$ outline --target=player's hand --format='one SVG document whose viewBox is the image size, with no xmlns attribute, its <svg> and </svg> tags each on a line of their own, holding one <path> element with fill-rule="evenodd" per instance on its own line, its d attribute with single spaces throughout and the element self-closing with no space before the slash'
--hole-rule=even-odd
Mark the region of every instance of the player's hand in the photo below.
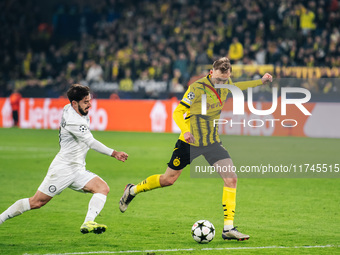
<svg viewBox="0 0 340 255">
<path fill-rule="evenodd" d="M 195 143 L 195 139 L 193 135 L 189 132 L 185 132 L 187 133 L 184 133 L 184 138 L 187 143 L 193 143 L 191 144 Z"/>
<path fill-rule="evenodd" d="M 268 74 L 270 73 L 265 73 L 261 79 L 262 83 L 264 84 L 268 82 L 272 82 L 272 75 Z"/>
<path fill-rule="evenodd" d="M 127 160 L 128 156 L 128 154 L 124 152 L 122 152 L 114 151 L 111 156 L 115 158 L 120 161 L 125 162 Z"/>
</svg>

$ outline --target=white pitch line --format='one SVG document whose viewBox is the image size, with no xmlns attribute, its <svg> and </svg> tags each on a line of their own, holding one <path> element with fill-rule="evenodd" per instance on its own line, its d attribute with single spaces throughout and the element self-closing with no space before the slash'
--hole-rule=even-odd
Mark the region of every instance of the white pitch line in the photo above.
<svg viewBox="0 0 340 255">
<path fill-rule="evenodd" d="M 138 250 L 116 251 L 101 251 L 85 252 L 63 253 L 54 253 L 42 254 L 45 255 L 77 255 L 98 254 L 115 254 L 134 253 L 138 253 L 159 252 L 168 252 L 189 251 L 203 251 L 224 250 L 240 250 L 261 249 L 300 249 L 321 248 L 339 248 L 340 246 L 338 245 L 318 245 L 316 246 L 292 246 L 288 247 L 282 246 L 274 246 L 252 247 L 237 247 L 215 248 L 208 248 L 196 249 L 192 248 L 184 249 L 170 249 L 148 250 Z M 26 253 L 22 255 L 32 255 L 34 254 L 30 254 Z"/>
</svg>

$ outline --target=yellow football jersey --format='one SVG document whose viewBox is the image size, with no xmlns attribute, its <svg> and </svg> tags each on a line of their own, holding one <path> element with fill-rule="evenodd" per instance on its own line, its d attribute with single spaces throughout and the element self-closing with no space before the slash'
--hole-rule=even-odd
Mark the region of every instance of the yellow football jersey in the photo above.
<svg viewBox="0 0 340 255">
<path fill-rule="evenodd" d="M 221 111 L 227 98 L 229 90 L 226 88 L 222 88 L 216 89 L 210 78 L 210 74 L 200 79 L 191 84 L 182 99 L 179 105 L 174 112 L 173 118 L 182 131 L 180 135 L 179 139 L 185 142 L 184 133 L 190 131 L 193 136 L 194 136 L 195 140 L 194 146 L 206 146 L 220 141 L 217 123 L 214 127 L 214 119 L 219 119 L 220 117 Z M 235 85 L 243 90 L 249 87 L 254 87 L 262 84 L 262 80 L 256 80 L 237 83 L 233 83 L 231 79 L 229 78 L 226 84 Z M 206 113 L 202 115 L 202 100 L 204 94 L 206 99 Z M 183 113 L 187 113 L 186 114 L 183 124 Z"/>
</svg>

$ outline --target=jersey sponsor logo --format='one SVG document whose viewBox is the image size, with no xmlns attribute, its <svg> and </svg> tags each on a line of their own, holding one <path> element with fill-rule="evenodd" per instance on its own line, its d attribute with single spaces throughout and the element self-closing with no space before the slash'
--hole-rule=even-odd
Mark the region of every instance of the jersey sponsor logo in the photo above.
<svg viewBox="0 0 340 255">
<path fill-rule="evenodd" d="M 187 96 L 188 99 L 191 100 L 195 98 L 195 96 L 194 92 L 189 92 Z"/>
<path fill-rule="evenodd" d="M 217 103 L 215 103 L 211 104 L 207 103 L 207 110 L 216 108 L 222 106 L 218 101 Z"/>
<path fill-rule="evenodd" d="M 48 189 L 50 191 L 48 192 L 55 193 L 57 189 L 55 185 L 50 185 Z"/>
<path fill-rule="evenodd" d="M 173 161 L 173 165 L 176 166 L 176 167 L 180 165 L 180 159 L 176 157 Z"/>
<path fill-rule="evenodd" d="M 83 133 L 87 131 L 88 130 L 86 126 L 82 125 L 79 127 L 79 130 Z"/>
</svg>

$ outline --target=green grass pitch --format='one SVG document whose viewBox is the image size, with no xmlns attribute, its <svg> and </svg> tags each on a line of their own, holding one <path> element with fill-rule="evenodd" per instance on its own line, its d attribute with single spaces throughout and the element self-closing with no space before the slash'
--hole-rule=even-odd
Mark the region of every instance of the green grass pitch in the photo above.
<svg viewBox="0 0 340 255">
<path fill-rule="evenodd" d="M 0 225 L 0 254 L 92 254 L 98 254 L 102 251 L 121 254 L 303 254 L 340 254 L 340 178 L 240 178 L 238 183 L 235 225 L 243 232 L 251 236 L 249 240 L 242 242 L 222 240 L 223 212 L 221 203 L 222 193 L 222 180 L 217 178 L 190 178 L 190 167 L 186 168 L 174 186 L 149 192 L 136 197 L 124 214 L 119 211 L 118 202 L 127 183 L 136 183 L 153 174 L 164 172 L 178 136 L 177 134 L 129 133 L 119 132 L 93 132 L 94 136 L 108 146 L 125 151 L 130 155 L 128 161 L 123 163 L 93 151 L 89 152 L 87 158 L 87 168 L 102 177 L 109 185 L 111 189 L 105 207 L 96 221 L 108 225 L 108 231 L 101 235 L 88 234 L 83 236 L 79 230 L 85 216 L 91 195 L 78 193 L 68 189 L 41 209 L 27 212 Z M 57 130 L 40 130 L 0 129 L 0 213 L 18 199 L 32 196 L 42 181 L 51 162 L 59 148 Z M 340 163 L 340 140 L 284 137 L 263 137 L 229 136 L 224 138 L 224 144 L 232 156 L 235 165 L 258 165 L 262 163 L 282 164 L 301 163 Z M 192 239 L 190 232 L 192 224 L 199 219 L 207 219 L 215 225 L 217 235 L 210 244 L 198 244 Z"/>
</svg>

